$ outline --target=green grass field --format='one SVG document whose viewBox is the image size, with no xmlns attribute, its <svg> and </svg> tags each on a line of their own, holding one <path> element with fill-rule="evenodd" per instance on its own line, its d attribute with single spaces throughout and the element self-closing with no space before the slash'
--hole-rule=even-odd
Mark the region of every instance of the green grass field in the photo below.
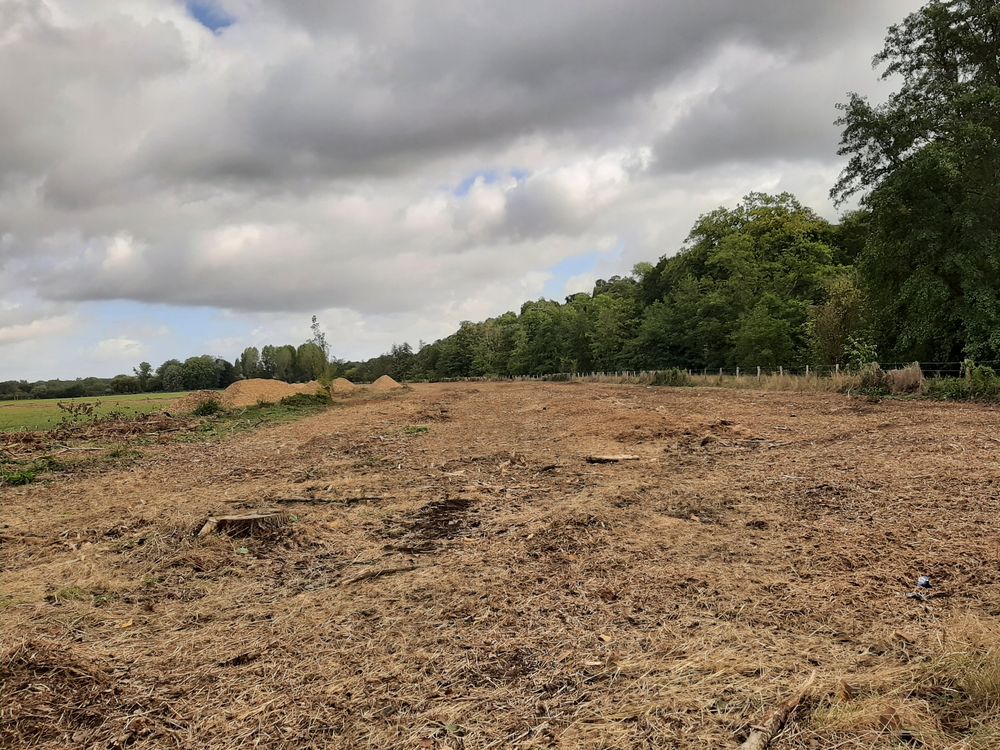
<svg viewBox="0 0 1000 750">
<path fill-rule="evenodd" d="M 43 430 L 52 428 L 58 425 L 66 414 L 58 407 L 57 403 L 101 402 L 94 413 L 103 414 L 118 411 L 130 415 L 159 411 L 167 407 L 175 400 L 185 395 L 182 391 L 173 393 L 151 393 L 63 399 L 0 400 L 0 432 L 20 429 L 35 430 Z"/>
</svg>

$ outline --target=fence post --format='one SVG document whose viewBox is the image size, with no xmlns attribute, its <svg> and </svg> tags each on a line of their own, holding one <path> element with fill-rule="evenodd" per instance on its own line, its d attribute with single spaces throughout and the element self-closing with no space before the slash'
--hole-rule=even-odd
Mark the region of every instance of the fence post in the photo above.
<svg viewBox="0 0 1000 750">
<path fill-rule="evenodd" d="M 723 369 L 721 366 L 719 369 L 719 373 L 720 381 L 723 375 Z"/>
<path fill-rule="evenodd" d="M 759 366 L 758 365 L 756 369 L 757 371 L 757 380 L 759 381 L 761 377 L 761 367 Z"/>
<path fill-rule="evenodd" d="M 807 364 L 806 363 L 805 369 L 805 373 L 806 377 L 808 377 L 810 373 L 810 366 Z"/>
<path fill-rule="evenodd" d="M 779 376 L 782 376 L 783 378 L 783 366 L 779 365 Z"/>
<path fill-rule="evenodd" d="M 835 374 L 838 375 L 839 375 L 839 363 L 835 364 Z"/>
<path fill-rule="evenodd" d="M 740 374 L 740 369 L 737 365 L 736 370 L 736 375 L 737 379 L 739 378 Z"/>
</svg>

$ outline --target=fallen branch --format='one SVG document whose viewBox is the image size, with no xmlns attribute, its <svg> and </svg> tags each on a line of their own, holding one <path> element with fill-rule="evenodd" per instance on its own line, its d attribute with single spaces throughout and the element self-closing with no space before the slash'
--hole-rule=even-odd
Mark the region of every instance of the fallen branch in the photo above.
<svg viewBox="0 0 1000 750">
<path fill-rule="evenodd" d="M 586 462 L 592 464 L 615 463 L 625 461 L 631 461 L 640 460 L 641 457 L 637 455 L 625 454 L 618 455 L 592 455 L 585 458 Z"/>
<path fill-rule="evenodd" d="M 370 502 L 384 500 L 379 496 L 351 496 L 353 497 L 333 498 L 280 498 L 268 501 L 278 504 L 292 504 L 321 505 L 325 504 L 351 506 Z"/>
<path fill-rule="evenodd" d="M 780 732 L 791 715 L 808 693 L 817 676 L 817 672 L 813 671 L 809 678 L 799 687 L 795 694 L 777 707 L 759 726 L 755 726 L 746 741 L 741 744 L 739 750 L 766 750 L 775 736 Z"/>
</svg>

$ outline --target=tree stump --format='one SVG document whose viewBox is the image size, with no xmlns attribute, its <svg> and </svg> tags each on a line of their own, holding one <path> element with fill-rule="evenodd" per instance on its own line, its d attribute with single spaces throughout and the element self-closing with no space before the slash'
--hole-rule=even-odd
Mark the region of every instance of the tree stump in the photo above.
<svg viewBox="0 0 1000 750">
<path fill-rule="evenodd" d="M 240 537 L 248 537 L 272 534 L 289 523 L 290 519 L 287 513 L 279 511 L 257 511 L 241 514 L 231 514 L 216 516 L 210 516 L 201 527 L 197 534 L 198 538 L 213 533 L 217 533 Z"/>
</svg>

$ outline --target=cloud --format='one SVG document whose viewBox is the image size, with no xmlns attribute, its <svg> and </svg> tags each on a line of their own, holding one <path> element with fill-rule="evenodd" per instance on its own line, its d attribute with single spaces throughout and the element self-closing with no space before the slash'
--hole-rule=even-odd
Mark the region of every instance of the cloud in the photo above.
<svg viewBox="0 0 1000 750">
<path fill-rule="evenodd" d="M 69 316 L 58 316 L 49 318 L 41 318 L 25 323 L 15 323 L 7 325 L 0 324 L 0 346 L 47 338 L 59 334 L 65 333 L 73 328 L 73 318 Z"/>
<path fill-rule="evenodd" d="M 130 362 L 143 355 L 146 349 L 142 342 L 132 339 L 119 337 L 100 340 L 96 345 L 97 356 L 102 359 Z"/>
<path fill-rule="evenodd" d="M 405 336 L 430 338 L 451 331 L 461 318 L 499 313 L 542 291 L 549 271 L 570 258 L 614 246 L 621 269 L 602 262 L 596 273 L 624 272 L 633 263 L 676 250 L 697 214 L 769 185 L 798 190 L 829 214 L 825 193 L 837 170 L 834 104 L 850 89 L 875 90 L 868 62 L 887 26 L 917 5 L 909 0 L 829 3 L 639 0 L 618 7 L 599 0 L 524 4 L 513 14 L 505 5 L 451 0 L 346 4 L 309 0 L 91 0 L 8 0 L 0 5 L 0 163 L 0 294 L 22 306 L 25 325 L 87 309 L 83 330 L 89 341 L 141 340 L 154 358 L 167 347 L 104 321 L 101 313 L 126 300 L 145 306 L 155 325 L 178 326 L 172 354 L 193 354 L 214 343 L 245 341 L 256 326 L 286 336 L 309 312 L 327 311 L 346 357 L 372 354 Z M 80 363 L 53 352 L 61 367 L 102 367 L 93 348 Z"/>
</svg>

